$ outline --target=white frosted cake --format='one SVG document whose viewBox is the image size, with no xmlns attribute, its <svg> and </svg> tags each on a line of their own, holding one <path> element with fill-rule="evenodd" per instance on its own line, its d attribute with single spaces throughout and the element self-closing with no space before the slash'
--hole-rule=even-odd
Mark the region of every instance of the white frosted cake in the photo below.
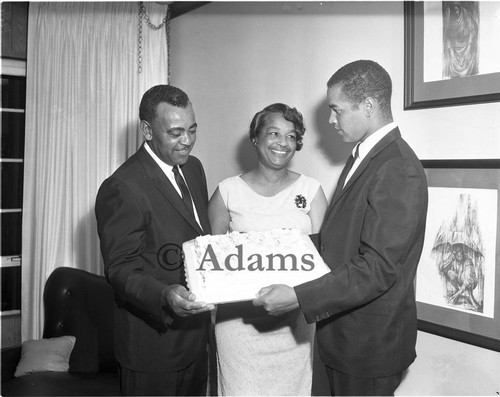
<svg viewBox="0 0 500 397">
<path fill-rule="evenodd" d="M 208 303 L 219 303 L 241 301 L 254 299 L 261 288 L 273 284 L 285 284 L 293 287 L 300 284 L 320 277 L 330 271 L 313 244 L 308 235 L 302 234 L 298 229 L 279 229 L 270 231 L 241 233 L 233 232 L 222 235 L 208 235 L 198 237 L 183 244 L 185 273 L 189 290 L 196 295 L 196 300 Z"/>
</svg>

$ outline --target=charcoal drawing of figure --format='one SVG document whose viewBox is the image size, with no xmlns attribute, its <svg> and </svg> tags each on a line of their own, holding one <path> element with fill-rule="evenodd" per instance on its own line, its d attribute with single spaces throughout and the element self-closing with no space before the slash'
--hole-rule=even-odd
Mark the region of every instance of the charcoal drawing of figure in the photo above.
<svg viewBox="0 0 500 397">
<path fill-rule="evenodd" d="M 479 38 L 479 3 L 475 1 L 459 1 L 455 2 L 443 2 L 442 6 L 443 14 L 443 78 L 448 78 L 465 77 L 479 74 L 479 60 L 478 62 L 479 50 L 478 46 Z"/>
<path fill-rule="evenodd" d="M 467 194 L 460 194 L 457 207 L 452 219 L 444 220 L 436 235 L 432 250 L 433 255 L 437 258 L 437 265 L 443 284 L 444 294 L 448 305 L 482 313 L 484 304 L 484 249 L 479 225 L 477 219 L 477 203 L 472 201 L 471 196 Z"/>
</svg>

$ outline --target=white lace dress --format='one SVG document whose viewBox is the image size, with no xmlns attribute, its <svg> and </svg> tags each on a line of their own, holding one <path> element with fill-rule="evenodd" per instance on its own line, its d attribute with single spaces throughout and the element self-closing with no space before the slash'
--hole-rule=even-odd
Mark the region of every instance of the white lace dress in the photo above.
<svg viewBox="0 0 500 397">
<path fill-rule="evenodd" d="M 218 395 L 310 395 L 312 382 L 312 361 L 315 326 L 307 324 L 302 313 L 298 309 L 282 316 L 270 316 L 261 308 L 254 308 L 251 301 L 218 305 L 215 329 L 217 349 Z M 301 175 L 294 183 L 272 197 L 259 196 L 240 176 L 230 177 L 219 184 L 219 189 L 226 207 L 230 213 L 230 231 L 263 231 L 278 228 L 297 228 L 306 234 L 311 234 L 311 222 L 308 214 L 310 205 L 320 186 L 315 179 Z"/>
</svg>

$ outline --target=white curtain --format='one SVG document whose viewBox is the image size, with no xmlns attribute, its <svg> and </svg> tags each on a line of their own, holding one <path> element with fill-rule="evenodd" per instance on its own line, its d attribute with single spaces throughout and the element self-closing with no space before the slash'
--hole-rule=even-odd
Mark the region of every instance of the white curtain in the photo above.
<svg viewBox="0 0 500 397">
<path fill-rule="evenodd" d="M 155 84 L 168 84 L 168 53 L 166 29 L 153 30 L 142 20 L 142 72 L 138 74 L 138 44 L 139 2 L 93 2 L 70 3 L 52 2 L 44 3 L 30 2 L 28 28 L 27 83 L 22 259 L 22 340 L 41 338 L 43 329 L 43 290 L 46 279 L 55 268 L 62 266 L 79 268 L 98 274 L 103 274 L 102 258 L 100 253 L 94 211 L 96 193 L 102 181 L 107 177 L 136 150 L 142 141 L 138 128 L 138 108 L 143 92 Z M 144 3 L 151 22 L 160 25 L 166 15 L 168 6 L 164 3 Z"/>
</svg>

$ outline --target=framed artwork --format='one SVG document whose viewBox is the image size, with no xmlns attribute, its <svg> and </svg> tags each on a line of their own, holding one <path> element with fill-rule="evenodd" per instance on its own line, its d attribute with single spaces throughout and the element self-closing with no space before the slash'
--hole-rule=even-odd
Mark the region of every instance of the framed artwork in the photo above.
<svg viewBox="0 0 500 397">
<path fill-rule="evenodd" d="M 500 247 L 498 241 L 500 234 L 500 160 L 423 160 L 429 187 L 429 200 L 424 245 L 416 277 L 416 295 L 419 330 L 424 331 L 496 351 L 500 351 Z"/>
<path fill-rule="evenodd" d="M 413 109 L 460 105 L 500 101 L 500 51 L 498 51 L 498 37 L 500 37 L 500 20 L 498 16 L 500 9 L 500 2 L 479 1 L 460 1 L 456 2 L 440 1 L 410 2 L 406 1 L 404 5 L 405 39 L 405 85 L 404 106 L 406 110 Z"/>
</svg>

